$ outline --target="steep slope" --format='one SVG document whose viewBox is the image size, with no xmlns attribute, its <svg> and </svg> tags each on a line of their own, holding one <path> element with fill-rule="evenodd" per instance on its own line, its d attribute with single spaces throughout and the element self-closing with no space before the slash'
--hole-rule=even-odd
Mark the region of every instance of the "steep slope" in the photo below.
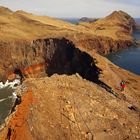
<svg viewBox="0 0 140 140">
<path fill-rule="evenodd" d="M 111 37 L 114 39 L 121 39 L 123 37 L 125 39 L 129 39 L 127 40 L 131 39 L 131 36 L 130 36 L 133 31 L 133 28 L 134 30 L 136 24 L 134 20 L 131 16 L 126 13 L 122 11 L 114 11 L 113 13 L 106 17 L 98 20 L 97 21 L 92 23 L 93 22 L 89 23 L 83 23 L 83 27 L 84 26 L 85 26 L 94 30 L 95 33 L 96 31 L 96 35 L 101 36 L 101 35 Z M 80 24 L 81 26 L 82 24 L 82 23 Z"/>
<path fill-rule="evenodd" d="M 62 75 L 63 76 L 55 75 L 49 78 L 32 79 L 32 78 L 25 81 L 24 86 L 31 90 L 23 94 L 23 101 L 21 105 L 17 108 L 17 112 L 13 116 L 8 125 L 7 128 L 10 128 L 11 133 L 10 136 L 10 140 L 33 140 L 40 140 L 49 139 L 53 140 L 60 139 L 66 139 L 99 140 L 109 140 L 107 139 L 120 140 L 125 139 L 132 140 L 136 140 L 140 138 L 139 115 L 139 110 L 132 107 L 138 105 L 135 99 L 140 100 L 135 96 L 136 90 L 133 94 L 134 98 L 127 94 L 132 91 L 133 86 L 129 83 L 134 78 L 131 74 L 128 76 L 129 78 L 125 79 L 128 83 L 127 84 L 127 90 L 125 91 L 125 95 L 119 91 L 120 96 L 126 96 L 125 100 L 117 98 L 106 91 L 99 86 L 88 81 L 76 74 L 72 76 Z M 0 138 L 6 138 L 9 130 L 5 128 Z M 138 96 L 139 87 L 137 87 L 137 92 Z M 129 80 L 130 75 L 133 77 Z M 140 84 L 137 80 L 138 86 Z M 31 104 L 28 106 L 29 102 Z M 120 73 L 118 70 L 118 74 Z"/>
<path fill-rule="evenodd" d="M 89 38 L 89 43 L 96 42 L 93 46 L 101 53 L 107 54 L 107 53 L 115 51 L 119 49 L 126 48 L 129 46 L 135 45 L 135 43 L 134 39 L 131 35 L 133 31 L 136 27 L 136 24 L 134 20 L 131 16 L 126 13 L 122 11 L 115 11 L 110 15 L 104 18 L 100 19 L 95 22 L 91 23 L 93 22 L 88 23 L 84 22 L 79 23 L 79 26 L 85 27 L 88 31 L 89 28 L 93 33 L 93 34 L 97 36 L 96 39 L 94 36 L 94 39 Z M 86 40 L 86 38 L 79 42 Z"/>
<path fill-rule="evenodd" d="M 62 35 L 67 31 L 78 31 L 77 27 L 72 24 L 56 19 L 50 17 L 44 16 L 36 16 L 32 14 L 24 12 L 25 11 L 19 11 L 13 12 L 6 8 L 1 7 L 0 10 L 1 11 L 2 11 L 0 15 L 0 26 L 1 32 L 0 34 L 1 40 L 7 41 L 10 40 L 19 40 L 17 39 L 24 40 L 31 40 L 37 38 L 51 36 L 57 36 L 62 34 Z M 3 35 L 4 33 L 4 37 Z"/>
</svg>

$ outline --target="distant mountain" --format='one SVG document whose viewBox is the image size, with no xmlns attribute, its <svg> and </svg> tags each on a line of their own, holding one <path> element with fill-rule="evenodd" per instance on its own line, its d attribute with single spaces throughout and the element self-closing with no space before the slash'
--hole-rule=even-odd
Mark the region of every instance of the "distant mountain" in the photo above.
<svg viewBox="0 0 140 140">
<path fill-rule="evenodd" d="M 135 18 L 136 23 L 140 25 L 140 18 Z"/>
<path fill-rule="evenodd" d="M 79 22 L 94 22 L 98 20 L 98 18 L 94 18 L 82 17 L 83 18 L 79 19 Z"/>
</svg>

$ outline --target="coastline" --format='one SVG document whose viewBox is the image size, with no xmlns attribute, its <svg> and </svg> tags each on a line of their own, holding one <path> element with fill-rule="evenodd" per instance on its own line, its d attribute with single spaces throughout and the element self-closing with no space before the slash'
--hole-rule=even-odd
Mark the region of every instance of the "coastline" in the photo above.
<svg viewBox="0 0 140 140">
<path fill-rule="evenodd" d="M 11 113 L 6 117 L 5 122 L 1 125 L 0 130 L 0 134 L 1 132 L 2 136 L 0 136 L 0 140 L 1 138 L 2 140 L 7 138 L 8 132 L 8 130 L 11 125 L 13 126 L 14 121 L 17 120 L 18 116 L 19 113 L 19 116 L 22 111 L 23 113 L 23 109 L 22 109 L 23 107 L 27 108 L 28 104 L 26 107 L 26 103 L 23 102 L 27 99 L 25 98 L 28 98 L 28 93 L 32 92 L 28 89 L 26 87 L 23 83 L 22 85 L 17 86 L 15 90 L 16 94 L 20 94 L 22 97 L 22 103 L 18 105 L 15 107 L 15 111 Z M 22 115 L 21 119 L 24 119 L 26 115 L 27 112 L 28 114 L 28 110 L 25 109 L 24 113 Z M 15 103 L 16 102 L 13 102 L 13 107 Z M 19 112 L 20 109 L 20 114 Z M 15 140 L 14 138 L 13 140 Z M 12 108 L 11 109 L 12 111 Z"/>
<path fill-rule="evenodd" d="M 137 45 L 138 46 L 132 46 L 125 49 L 122 49 L 116 52 L 113 52 L 105 56 L 106 57 L 113 63 L 118 66 L 135 74 L 140 75 L 140 69 L 139 71 L 140 67 L 139 68 L 140 64 L 140 61 L 139 63 L 140 57 L 140 33 L 138 33 L 134 31 L 133 33 L 133 37 L 135 38 Z"/>
<path fill-rule="evenodd" d="M 15 99 L 14 99 L 12 94 L 14 93 L 18 94 L 16 95 L 21 94 L 20 88 L 21 89 L 22 89 L 22 85 L 20 85 L 20 81 L 18 79 L 14 79 L 16 80 L 13 80 L 13 82 L 9 82 L 8 79 L 5 84 L 1 82 L 0 83 L 0 89 L 6 88 L 10 88 L 14 91 L 12 93 L 11 91 L 11 95 L 3 99 L 7 100 L 5 99 L 10 98 L 11 98 L 11 103 L 12 101 L 11 105 L 12 104 L 10 109 L 9 110 L 6 118 L 4 119 L 2 124 L 0 124 L 0 131 L 2 131 L 2 130 L 6 125 L 9 119 L 10 117 L 11 119 L 11 117 L 14 112 L 12 113 L 11 114 L 12 108 L 13 108 L 15 103 Z"/>
</svg>

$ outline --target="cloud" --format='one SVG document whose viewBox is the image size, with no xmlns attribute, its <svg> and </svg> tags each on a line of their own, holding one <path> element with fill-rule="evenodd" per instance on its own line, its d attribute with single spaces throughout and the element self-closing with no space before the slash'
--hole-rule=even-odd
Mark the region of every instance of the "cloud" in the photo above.
<svg viewBox="0 0 140 140">
<path fill-rule="evenodd" d="M 140 7 L 140 0 L 109 0 L 107 1 L 118 3 L 123 3 L 127 5 L 128 4 L 135 5 L 139 5 Z M 106 1 L 108 0 L 103 0 Z"/>
<path fill-rule="evenodd" d="M 8 7 L 14 10 L 22 9 L 23 10 L 37 14 L 41 14 L 46 15 L 58 17 L 79 17 L 84 16 L 97 17 L 101 17 L 105 16 L 109 14 L 113 11 L 116 10 L 123 10 L 127 12 L 133 16 L 138 17 L 140 12 L 140 1 L 138 0 L 57 0 L 59 1 L 53 0 L 19 0 L 0 0 L 0 5 Z"/>
</svg>

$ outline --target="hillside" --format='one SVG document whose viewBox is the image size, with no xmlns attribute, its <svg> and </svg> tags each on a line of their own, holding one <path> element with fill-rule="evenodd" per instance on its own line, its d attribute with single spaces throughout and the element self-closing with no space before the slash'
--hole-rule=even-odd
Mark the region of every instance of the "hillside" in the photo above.
<svg viewBox="0 0 140 140">
<path fill-rule="evenodd" d="M 135 25 L 135 23 L 133 19 L 127 14 L 121 11 L 112 13 L 111 15 L 105 18 L 99 20 L 94 23 L 93 24 L 89 23 L 89 28 L 87 28 L 88 24 L 83 27 L 64 22 L 60 20 L 45 16 L 36 16 L 32 14 L 27 13 L 23 11 L 19 11 L 13 12 L 10 10 L 6 8 L 1 7 L 0 9 L 1 13 L 0 18 L 1 33 L 0 35 L 1 39 L 29 39 L 37 38 L 42 37 L 46 37 L 47 36 L 46 32 L 50 35 L 54 35 L 56 34 L 55 30 L 56 31 L 61 35 L 62 33 L 62 35 L 67 31 L 71 32 L 70 33 L 70 34 L 77 33 L 81 32 L 86 33 L 93 35 L 112 37 L 115 39 L 121 39 L 119 35 L 118 31 L 120 31 L 120 34 L 123 35 L 124 40 L 127 39 L 131 39 L 131 35 L 130 37 L 129 34 L 132 30 L 132 29 Z M 100 28 L 97 27 L 99 26 Z M 5 34 L 4 36 L 2 35 Z"/>
</svg>

